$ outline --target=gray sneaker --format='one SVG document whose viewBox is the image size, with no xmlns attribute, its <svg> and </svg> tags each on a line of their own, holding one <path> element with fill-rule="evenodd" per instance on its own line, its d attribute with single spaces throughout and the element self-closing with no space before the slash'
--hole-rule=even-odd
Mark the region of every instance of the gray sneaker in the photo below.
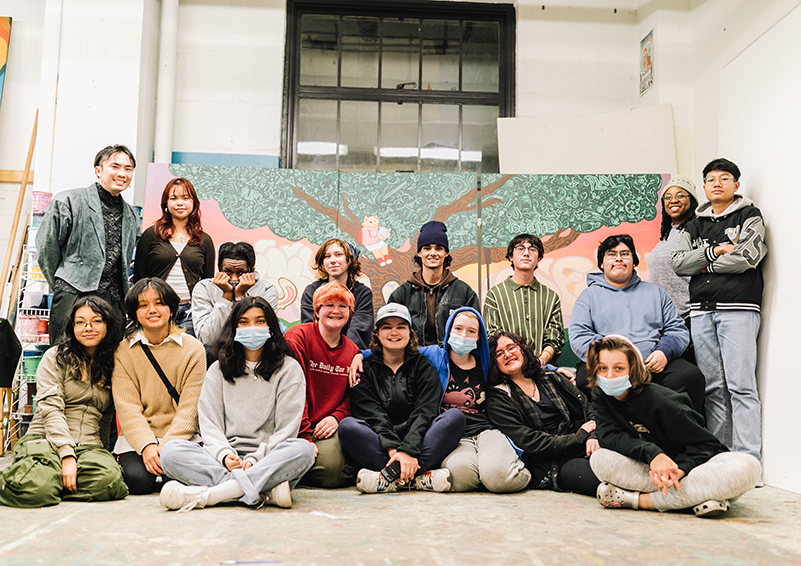
<svg viewBox="0 0 801 566">
<path fill-rule="evenodd" d="M 204 508 L 208 500 L 208 487 L 202 486 L 186 486 L 177 481 L 170 481 L 162 487 L 159 498 L 159 503 L 167 509 L 176 510 L 179 512 L 185 512 L 196 508 L 199 509 Z"/>
<path fill-rule="evenodd" d="M 443 492 L 450 491 L 451 486 L 450 475 L 450 471 L 446 468 L 442 468 L 429 471 L 415 478 L 411 484 L 411 488 L 420 491 Z"/>
<path fill-rule="evenodd" d="M 398 484 L 395 482 L 387 482 L 380 473 L 366 469 L 361 469 L 358 474 L 356 484 L 357 489 L 363 493 L 383 493 L 396 492 L 398 489 Z"/>
</svg>

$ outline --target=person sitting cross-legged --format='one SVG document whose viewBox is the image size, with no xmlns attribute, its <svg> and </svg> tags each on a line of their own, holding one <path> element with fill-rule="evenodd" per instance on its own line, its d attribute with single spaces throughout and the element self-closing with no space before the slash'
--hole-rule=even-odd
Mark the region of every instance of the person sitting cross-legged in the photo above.
<svg viewBox="0 0 801 566">
<path fill-rule="evenodd" d="M 262 297 L 245 297 L 235 306 L 220 340 L 215 346 L 216 362 L 209 368 L 199 397 L 198 414 L 203 445 L 177 439 L 166 445 L 161 454 L 163 468 L 168 476 L 177 480 L 165 484 L 160 495 L 160 504 L 168 509 L 190 510 L 237 499 L 247 505 L 255 505 L 266 500 L 280 507 L 289 508 L 292 504 L 290 490 L 314 463 L 314 450 L 309 442 L 297 438 L 305 401 L 305 384 L 302 370 L 282 335 L 277 318 L 271 306 Z"/>
</svg>

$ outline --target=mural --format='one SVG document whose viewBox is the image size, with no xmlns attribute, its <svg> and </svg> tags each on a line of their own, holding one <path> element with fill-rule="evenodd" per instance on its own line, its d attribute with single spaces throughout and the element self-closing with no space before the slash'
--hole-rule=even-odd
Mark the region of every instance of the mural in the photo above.
<svg viewBox="0 0 801 566">
<path fill-rule="evenodd" d="M 525 231 L 542 237 L 547 257 L 540 263 L 538 278 L 561 294 L 566 322 L 573 303 L 584 286 L 586 273 L 595 269 L 594 252 L 600 240 L 613 233 L 631 233 L 641 251 L 650 251 L 658 239 L 657 194 L 668 175 L 483 175 L 480 191 L 476 174 L 410 173 L 347 173 L 174 164 L 150 164 L 144 213 L 144 227 L 159 217 L 158 202 L 165 183 L 174 176 L 190 178 L 202 202 L 203 226 L 217 245 L 234 238 L 252 242 L 258 254 L 257 270 L 283 292 L 279 316 L 290 325 L 299 320 L 299 295 L 314 278 L 310 265 L 320 244 L 332 237 L 345 237 L 359 246 L 366 285 L 372 286 L 376 308 L 411 274 L 419 226 L 430 220 L 441 220 L 447 224 L 454 272 L 477 290 L 479 254 L 481 259 L 482 293 L 512 273 L 505 256 L 508 240 Z M 647 269 L 644 260 L 638 270 L 642 276 Z"/>
<path fill-rule="evenodd" d="M 10 39 L 12 19 L 11 17 L 0 17 L 0 101 L 2 98 L 2 94 L 6 73 L 6 69 Z"/>
</svg>

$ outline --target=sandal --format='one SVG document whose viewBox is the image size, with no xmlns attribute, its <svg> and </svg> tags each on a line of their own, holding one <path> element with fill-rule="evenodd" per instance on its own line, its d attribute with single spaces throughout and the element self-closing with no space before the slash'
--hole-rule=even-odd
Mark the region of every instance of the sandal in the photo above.
<svg viewBox="0 0 801 566">
<path fill-rule="evenodd" d="M 639 492 L 625 490 L 606 482 L 601 482 L 597 489 L 597 497 L 601 505 L 606 508 L 625 508 L 638 509 Z"/>
<path fill-rule="evenodd" d="M 713 517 L 724 513 L 730 508 L 730 502 L 727 500 L 710 500 L 693 507 L 693 511 L 697 517 Z"/>
</svg>

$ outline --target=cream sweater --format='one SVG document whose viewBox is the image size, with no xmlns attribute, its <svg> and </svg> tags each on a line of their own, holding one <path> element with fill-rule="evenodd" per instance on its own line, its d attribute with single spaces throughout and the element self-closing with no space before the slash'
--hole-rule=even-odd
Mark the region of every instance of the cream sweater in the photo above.
<svg viewBox="0 0 801 566">
<path fill-rule="evenodd" d="M 131 337 L 122 341 L 115 354 L 115 366 L 112 379 L 112 391 L 121 429 L 120 433 L 139 455 L 146 445 L 161 439 L 161 444 L 176 438 L 189 440 L 198 430 L 198 400 L 205 374 L 206 366 L 205 350 L 200 342 L 192 337 L 184 334 L 180 337 L 181 345 L 169 338 L 160 344 L 148 346 L 168 379 L 179 393 L 180 403 L 176 405 L 139 343 L 131 345 Z"/>
</svg>

